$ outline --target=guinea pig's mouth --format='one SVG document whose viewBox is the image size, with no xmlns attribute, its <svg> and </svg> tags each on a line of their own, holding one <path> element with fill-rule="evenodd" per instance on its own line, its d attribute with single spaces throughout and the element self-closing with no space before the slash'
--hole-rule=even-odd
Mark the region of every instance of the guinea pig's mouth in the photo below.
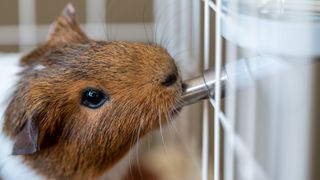
<svg viewBox="0 0 320 180">
<path fill-rule="evenodd" d="M 183 106 L 181 103 L 172 108 L 171 112 L 170 113 L 171 117 L 175 117 L 179 115 L 178 114 L 182 111 Z M 182 94 L 185 93 L 186 89 L 186 84 L 184 83 L 181 84 Z"/>
<path fill-rule="evenodd" d="M 181 112 L 182 108 L 183 107 L 176 107 L 172 109 L 170 113 L 171 117 L 175 118 L 173 117 L 175 117 Z"/>
</svg>

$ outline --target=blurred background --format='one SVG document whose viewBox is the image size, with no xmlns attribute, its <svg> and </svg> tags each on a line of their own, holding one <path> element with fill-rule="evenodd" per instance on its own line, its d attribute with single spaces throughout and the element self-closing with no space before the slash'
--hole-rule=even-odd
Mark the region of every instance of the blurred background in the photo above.
<svg viewBox="0 0 320 180">
<path fill-rule="evenodd" d="M 77 18 L 84 31 L 93 39 L 110 41 L 121 40 L 158 43 L 167 48 L 179 65 L 184 79 L 189 79 L 209 67 L 222 68 L 228 77 L 228 84 L 221 87 L 227 97 L 217 97 L 185 108 L 177 120 L 143 139 L 119 164 L 103 177 L 103 179 L 151 179 L 168 180 L 193 179 L 260 180 L 320 180 L 320 148 L 319 144 L 320 130 L 320 112 L 318 108 L 320 104 L 319 88 L 320 78 L 319 71 L 320 43 L 320 2 L 316 0 L 147 0 L 71 0 L 77 11 Z M 60 13 L 68 1 L 60 0 L 0 0 L 0 53 L 15 55 L 27 52 L 46 40 L 49 26 Z"/>
</svg>

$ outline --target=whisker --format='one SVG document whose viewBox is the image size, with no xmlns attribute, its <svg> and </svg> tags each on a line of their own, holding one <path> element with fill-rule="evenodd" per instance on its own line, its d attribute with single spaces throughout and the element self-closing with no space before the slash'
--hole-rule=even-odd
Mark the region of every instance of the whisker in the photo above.
<svg viewBox="0 0 320 180">
<path fill-rule="evenodd" d="M 168 4 L 168 5 L 164 7 L 163 12 L 162 10 L 159 16 L 159 17 L 154 18 L 157 19 L 159 18 L 159 21 L 156 20 L 155 23 L 156 21 L 155 25 L 154 38 L 155 36 L 154 43 L 161 45 L 161 42 L 158 42 L 157 34 L 159 25 L 161 18 L 163 18 L 163 14 L 164 16 L 166 11 L 164 10 L 168 8 L 170 4 Z"/>
<path fill-rule="evenodd" d="M 175 60 L 179 58 L 177 57 L 180 56 L 180 55 L 189 51 L 191 51 L 195 49 L 193 48 L 186 48 L 184 49 L 180 49 L 182 50 L 175 52 L 177 53 L 172 53 L 173 60 L 174 58 Z M 179 62 L 178 60 L 177 62 Z"/>
<path fill-rule="evenodd" d="M 139 125 L 137 137 L 136 142 L 137 140 L 137 146 L 136 157 L 139 175 L 143 180 L 144 178 L 142 174 L 140 163 L 139 153 L 139 149 L 140 143 L 138 142 L 140 138 L 140 134 L 142 123 L 143 121 L 141 120 Z"/>
<path fill-rule="evenodd" d="M 174 136 L 175 133 L 174 128 L 172 126 L 170 121 L 172 120 L 169 118 L 168 118 L 170 111 L 169 113 L 165 113 L 165 118 L 169 128 L 170 132 L 174 132 L 169 134 L 171 134 L 171 138 L 173 133 Z M 166 103 L 166 107 L 169 107 L 167 101 Z"/>
<path fill-rule="evenodd" d="M 146 3 L 144 3 L 143 10 L 143 21 L 144 29 L 148 43 L 149 45 L 151 43 L 149 37 L 146 26 L 145 19 L 146 5 Z"/>
<path fill-rule="evenodd" d="M 183 9 L 181 8 L 172 15 L 170 15 L 172 16 L 167 18 L 169 19 L 164 25 L 163 30 L 164 30 L 162 34 L 160 39 L 161 41 L 160 40 L 160 45 L 166 49 L 168 49 L 170 45 L 170 43 L 168 43 L 168 38 L 165 43 L 167 44 L 163 44 L 164 34 L 170 25 L 170 28 L 172 24 L 176 24 L 176 21 L 180 20 L 176 17 L 180 17 L 182 14 L 182 12 L 186 9 Z M 170 40 L 171 40 L 175 38 L 170 38 Z M 174 45 L 173 47 L 175 47 Z"/>
<path fill-rule="evenodd" d="M 131 138 L 130 145 L 130 147 L 133 147 L 138 141 L 140 135 L 141 125 L 141 123 L 144 121 L 140 121 L 139 128 L 137 130 L 137 138 L 135 139 L 136 138 Z M 132 164 L 133 166 L 132 162 L 131 158 L 132 158 L 131 156 L 133 152 L 130 152 L 129 155 L 129 172 L 131 177 L 133 178 L 134 176 L 133 177 Z M 141 112 L 141 108 L 137 107 L 135 108 L 134 109 L 132 113 L 129 114 L 136 114 L 140 117 Z M 132 107 L 129 103 L 126 103 L 125 106 Z M 138 153 L 139 151 L 139 145 L 138 143 L 137 147 Z M 140 114 L 137 113 L 138 110 L 140 110 Z M 141 171 L 138 169 L 139 173 Z M 133 117 L 131 120 L 134 119 Z M 138 158 L 137 156 L 136 158 Z M 141 167 L 137 167 L 139 168 Z"/>
<path fill-rule="evenodd" d="M 131 177 L 133 178 L 132 164 L 131 161 L 131 152 L 129 152 L 129 172 Z M 133 142 L 132 143 L 133 139 L 131 139 L 131 140 L 131 145 Z"/>
<path fill-rule="evenodd" d="M 113 4 L 114 0 L 108 0 L 107 3 L 107 7 L 106 11 L 111 13 L 109 13 L 110 17 L 109 20 L 111 20 L 111 23 L 113 18 L 114 13 L 115 12 L 111 10 L 114 8 L 111 8 L 112 4 Z M 110 41 L 113 41 L 112 35 L 113 33 L 113 29 L 112 25 L 109 25 L 109 31 L 107 32 L 108 38 Z"/>
<path fill-rule="evenodd" d="M 167 153 L 167 149 L 165 144 L 164 137 L 162 131 L 162 127 L 161 123 L 162 125 L 161 120 L 161 113 L 159 110 L 159 119 L 158 117 L 159 121 L 160 134 L 162 142 L 162 143 L 166 153 Z"/>
<path fill-rule="evenodd" d="M 201 170 L 201 166 L 193 155 L 191 155 L 195 152 L 191 151 L 191 150 L 195 148 L 189 148 L 192 147 L 192 146 L 189 141 L 189 139 L 187 143 L 185 137 L 186 136 L 183 136 L 179 130 L 175 128 L 175 126 L 176 125 L 172 124 L 176 131 L 176 137 L 183 147 L 188 153 L 188 158 L 190 158 L 191 162 L 198 170 L 199 171 Z M 176 105 L 184 101 L 180 98 L 179 97 L 176 101 Z M 168 115 L 171 120 L 170 122 L 173 123 L 172 117 L 173 118 L 169 113 Z M 179 112 L 177 115 L 178 119 L 179 117 L 180 119 L 181 115 Z M 173 108 L 173 111 L 177 111 L 177 108 Z"/>
<path fill-rule="evenodd" d="M 174 118 L 170 115 L 168 115 L 169 119 L 170 119 L 169 123 L 172 128 L 173 128 L 175 133 L 177 134 L 181 134 L 180 133 L 174 124 L 173 119 Z"/>
</svg>

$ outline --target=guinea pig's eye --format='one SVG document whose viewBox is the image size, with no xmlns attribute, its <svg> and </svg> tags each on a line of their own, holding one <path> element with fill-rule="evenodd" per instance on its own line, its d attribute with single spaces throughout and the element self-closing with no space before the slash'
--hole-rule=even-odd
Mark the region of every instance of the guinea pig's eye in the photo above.
<svg viewBox="0 0 320 180">
<path fill-rule="evenodd" d="M 81 104 L 92 109 L 95 109 L 100 107 L 110 98 L 101 91 L 97 89 L 90 88 L 83 91 L 82 94 Z"/>
</svg>

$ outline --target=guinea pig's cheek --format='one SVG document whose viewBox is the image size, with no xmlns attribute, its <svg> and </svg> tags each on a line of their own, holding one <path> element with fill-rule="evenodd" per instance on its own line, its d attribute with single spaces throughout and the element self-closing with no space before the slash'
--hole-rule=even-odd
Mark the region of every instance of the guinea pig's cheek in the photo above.
<svg viewBox="0 0 320 180">
<path fill-rule="evenodd" d="M 86 118 L 89 123 L 91 122 L 95 122 L 101 119 L 101 116 L 102 118 L 105 111 L 105 108 L 102 107 L 98 109 L 91 109 L 84 107 L 82 107 L 81 110 L 84 114 L 84 118 L 85 116 Z"/>
</svg>

